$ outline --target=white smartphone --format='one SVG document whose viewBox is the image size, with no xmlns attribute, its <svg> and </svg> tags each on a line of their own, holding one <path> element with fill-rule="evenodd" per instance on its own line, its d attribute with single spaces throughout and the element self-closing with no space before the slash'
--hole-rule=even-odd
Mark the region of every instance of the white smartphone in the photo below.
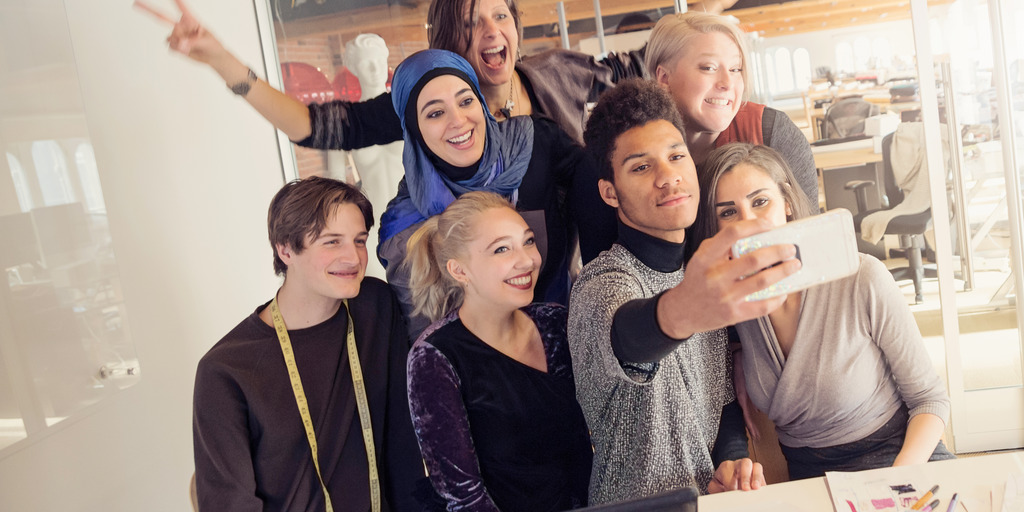
<svg viewBox="0 0 1024 512">
<path fill-rule="evenodd" d="M 822 214 L 787 223 L 777 228 L 736 241 L 731 250 L 734 258 L 763 247 L 779 244 L 792 244 L 796 246 L 796 258 L 802 261 L 802 268 L 794 274 L 764 289 L 747 296 L 748 301 L 761 300 L 802 290 L 820 284 L 848 276 L 856 272 L 859 265 L 855 232 L 851 213 L 845 209 L 837 208 Z"/>
</svg>

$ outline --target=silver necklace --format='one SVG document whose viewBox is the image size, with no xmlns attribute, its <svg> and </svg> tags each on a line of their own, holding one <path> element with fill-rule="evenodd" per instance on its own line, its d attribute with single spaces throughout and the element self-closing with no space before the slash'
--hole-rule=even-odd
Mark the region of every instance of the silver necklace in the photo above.
<svg viewBox="0 0 1024 512">
<path fill-rule="evenodd" d="M 513 100 L 513 95 L 515 80 L 515 74 L 514 72 L 510 80 L 510 86 L 508 99 L 506 101 L 504 106 L 504 110 L 510 112 L 515 108 L 515 103 Z"/>
</svg>

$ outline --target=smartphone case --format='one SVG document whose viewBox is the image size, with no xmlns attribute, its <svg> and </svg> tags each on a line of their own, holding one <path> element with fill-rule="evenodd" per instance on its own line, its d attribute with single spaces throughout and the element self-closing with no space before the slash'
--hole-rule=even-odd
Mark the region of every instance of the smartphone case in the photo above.
<svg viewBox="0 0 1024 512">
<path fill-rule="evenodd" d="M 733 245 L 732 254 L 737 257 L 763 247 L 779 244 L 794 244 L 797 250 L 796 258 L 801 260 L 802 268 L 796 273 L 760 291 L 746 296 L 748 301 L 761 300 L 802 290 L 820 284 L 852 275 L 859 266 L 856 239 L 851 212 L 845 209 L 837 208 L 822 214 L 794 221 L 769 231 L 739 240 Z"/>
</svg>

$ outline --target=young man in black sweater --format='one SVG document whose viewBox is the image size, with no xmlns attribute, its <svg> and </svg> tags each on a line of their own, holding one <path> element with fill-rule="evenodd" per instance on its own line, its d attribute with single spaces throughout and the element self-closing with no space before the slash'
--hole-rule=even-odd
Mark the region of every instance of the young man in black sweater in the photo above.
<svg viewBox="0 0 1024 512">
<path fill-rule="evenodd" d="M 381 281 L 364 277 L 367 256 L 366 241 L 373 217 L 369 202 L 357 189 L 336 180 L 314 177 L 286 184 L 272 200 L 268 217 L 269 238 L 274 251 L 274 269 L 285 279 L 274 300 L 263 304 L 215 345 L 199 362 L 194 392 L 194 445 L 198 499 L 200 510 L 231 511 L 252 510 L 323 511 L 328 500 L 337 511 L 417 510 L 411 490 L 424 473 L 407 406 L 405 361 L 409 347 L 405 322 L 391 288 Z"/>
</svg>

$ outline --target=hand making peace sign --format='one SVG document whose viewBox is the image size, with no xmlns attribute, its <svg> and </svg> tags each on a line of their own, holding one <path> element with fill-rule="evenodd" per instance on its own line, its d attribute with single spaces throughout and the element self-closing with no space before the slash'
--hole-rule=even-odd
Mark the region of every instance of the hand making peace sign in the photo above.
<svg viewBox="0 0 1024 512">
<path fill-rule="evenodd" d="M 133 5 L 138 8 L 149 13 L 157 19 L 172 26 L 172 31 L 167 40 L 171 49 L 187 56 L 196 61 L 216 66 L 216 60 L 226 58 L 227 52 L 219 41 L 201 25 L 189 9 L 183 0 L 173 0 L 182 14 L 177 21 L 171 16 L 153 7 L 143 0 L 135 0 Z"/>
</svg>

